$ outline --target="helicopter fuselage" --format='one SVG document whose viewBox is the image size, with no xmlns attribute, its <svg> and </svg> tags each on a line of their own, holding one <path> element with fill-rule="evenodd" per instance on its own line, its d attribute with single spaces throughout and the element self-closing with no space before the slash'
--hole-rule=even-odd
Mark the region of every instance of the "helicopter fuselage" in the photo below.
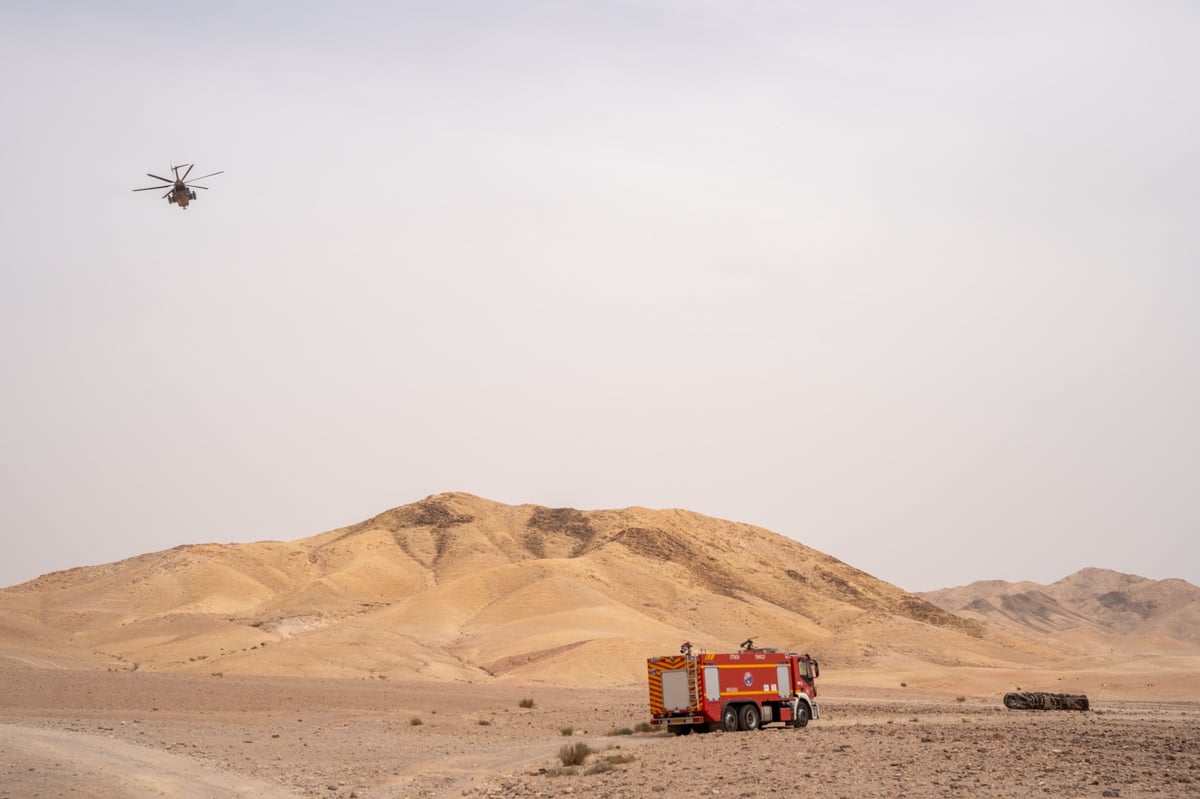
<svg viewBox="0 0 1200 799">
<path fill-rule="evenodd" d="M 176 204 L 181 208 L 186 209 L 189 203 L 189 201 L 196 198 L 195 191 L 181 182 L 177 182 L 169 193 L 167 198 L 169 203 Z"/>
</svg>

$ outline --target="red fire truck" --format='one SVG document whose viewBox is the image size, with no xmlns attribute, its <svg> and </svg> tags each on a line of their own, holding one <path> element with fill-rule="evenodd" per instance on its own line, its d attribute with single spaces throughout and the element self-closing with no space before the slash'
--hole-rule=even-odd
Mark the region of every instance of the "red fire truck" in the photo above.
<svg viewBox="0 0 1200 799">
<path fill-rule="evenodd" d="M 779 722 L 798 728 L 805 727 L 810 719 L 820 718 L 815 681 L 819 674 L 819 665 L 806 654 L 782 653 L 775 649 L 755 647 L 752 640 L 746 640 L 737 653 L 693 653 L 690 642 L 682 644 L 679 655 L 648 658 L 647 662 L 651 725 L 678 734 L 721 729 L 726 731 L 755 730 L 768 723 Z"/>
</svg>

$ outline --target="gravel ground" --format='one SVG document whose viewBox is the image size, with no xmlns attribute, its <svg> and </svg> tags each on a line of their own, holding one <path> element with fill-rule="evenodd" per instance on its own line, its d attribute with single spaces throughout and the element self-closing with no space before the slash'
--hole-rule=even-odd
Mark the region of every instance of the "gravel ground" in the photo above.
<svg viewBox="0 0 1200 799">
<path fill-rule="evenodd" d="M 557 687 L 281 678 L 244 678 L 126 672 L 82 672 L 14 669 L 0 674 L 0 799 L 121 795 L 132 797 L 169 796 L 197 796 L 263 795 L 368 799 L 408 797 L 613 797 L 780 796 L 802 790 L 806 796 L 855 799 L 875 797 L 1192 797 L 1200 795 L 1200 702 L 1107 702 L 1088 712 L 1005 711 L 997 697 L 965 697 L 843 688 L 822 693 L 822 718 L 801 731 L 772 725 L 755 733 L 713 733 L 675 737 L 662 733 L 626 733 L 646 718 L 644 689 L 572 689 Z M 593 751 L 580 767 L 564 767 L 559 750 L 582 743 Z"/>
</svg>

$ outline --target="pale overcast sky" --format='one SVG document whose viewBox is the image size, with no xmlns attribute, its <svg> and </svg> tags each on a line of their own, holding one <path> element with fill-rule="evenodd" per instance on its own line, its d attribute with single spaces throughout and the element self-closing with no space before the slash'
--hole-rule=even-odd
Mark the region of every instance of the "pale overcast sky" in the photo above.
<svg viewBox="0 0 1200 799">
<path fill-rule="evenodd" d="M 768 527 L 911 591 L 991 579 L 1053 581 L 1088 565 L 1200 584 L 1200 6 L 1189 2 L 822 3 L 719 0 L 105 3 L 16 1 L 0 13 L 2 110 L 0 214 L 0 585 L 188 543 L 299 539 L 441 491 L 465 491 L 503 502 L 583 508 L 676 507 Z M 139 188 L 183 161 L 221 174 L 186 212 Z"/>
</svg>

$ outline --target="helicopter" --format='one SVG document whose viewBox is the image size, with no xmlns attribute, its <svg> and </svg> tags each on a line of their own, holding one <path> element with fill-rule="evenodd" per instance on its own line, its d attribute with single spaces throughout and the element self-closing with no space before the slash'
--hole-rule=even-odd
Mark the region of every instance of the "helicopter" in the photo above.
<svg viewBox="0 0 1200 799">
<path fill-rule="evenodd" d="M 149 173 L 146 176 L 162 181 L 167 185 L 138 188 L 132 191 L 168 189 L 163 196 L 170 204 L 176 204 L 181 208 L 186 210 L 190 200 L 198 198 L 194 189 L 202 189 L 207 190 L 208 187 L 197 185 L 193 182 L 188 182 L 188 176 L 194 167 L 194 164 L 183 164 L 171 167 L 175 176 L 173 180 Z M 193 179 L 197 181 L 224 173 L 219 171 Z M 186 167 L 186 171 L 180 176 L 180 170 Z"/>
</svg>

